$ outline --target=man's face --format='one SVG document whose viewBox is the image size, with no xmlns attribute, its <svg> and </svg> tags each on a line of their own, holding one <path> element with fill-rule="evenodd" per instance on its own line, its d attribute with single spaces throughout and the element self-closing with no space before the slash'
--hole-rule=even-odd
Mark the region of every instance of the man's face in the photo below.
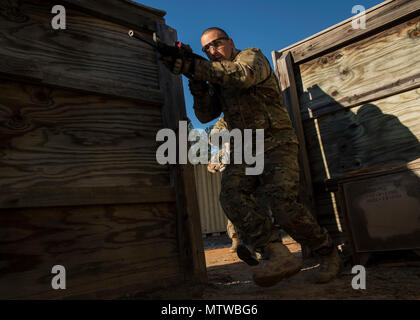
<svg viewBox="0 0 420 320">
<path fill-rule="evenodd" d="M 217 30 L 212 30 L 207 32 L 202 36 L 201 41 L 203 48 L 207 45 L 209 45 L 209 50 L 206 51 L 207 56 L 211 61 L 215 61 L 230 60 L 234 48 L 234 44 L 232 39 L 224 40 L 226 39 L 219 39 L 227 37 L 221 32 Z"/>
</svg>

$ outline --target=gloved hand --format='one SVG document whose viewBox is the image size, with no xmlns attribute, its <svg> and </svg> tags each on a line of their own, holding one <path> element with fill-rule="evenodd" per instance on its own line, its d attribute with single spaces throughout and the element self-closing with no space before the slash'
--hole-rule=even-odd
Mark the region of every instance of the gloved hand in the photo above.
<svg viewBox="0 0 420 320">
<path fill-rule="evenodd" d="M 195 59 L 193 55 L 191 47 L 188 45 L 184 45 L 177 52 L 173 52 L 161 53 L 163 62 L 171 72 L 177 75 L 182 74 L 186 75 L 193 74 L 194 68 Z"/>
<path fill-rule="evenodd" d="M 207 169 L 210 173 L 223 172 L 226 168 L 226 159 L 223 158 L 226 157 L 225 153 L 226 151 L 222 149 L 216 153 L 212 155 L 211 159 L 208 164 Z"/>
<path fill-rule="evenodd" d="M 189 86 L 190 91 L 193 96 L 201 96 L 207 93 L 209 89 L 209 88 L 208 84 L 204 81 L 202 81 L 190 79 L 188 84 Z"/>
</svg>

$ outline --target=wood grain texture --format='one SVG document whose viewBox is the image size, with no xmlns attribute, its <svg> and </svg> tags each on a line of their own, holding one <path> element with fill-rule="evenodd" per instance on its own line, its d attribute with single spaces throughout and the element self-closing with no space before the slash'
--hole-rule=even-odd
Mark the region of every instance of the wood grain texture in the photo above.
<svg viewBox="0 0 420 320">
<path fill-rule="evenodd" d="M 156 161 L 156 133 L 162 126 L 161 111 L 154 106 L 132 101 L 101 96 L 89 95 L 64 90 L 0 81 L 0 153 L 0 186 L 3 190 L 44 187 L 54 188 L 113 187 L 123 187 L 169 186 L 169 171 L 167 166 L 159 165 Z"/>
<path fill-rule="evenodd" d="M 318 119 L 307 121 L 304 124 L 309 156 L 311 163 L 312 176 L 314 183 L 321 183 L 328 178 L 327 173 L 333 178 L 341 177 L 352 171 L 379 165 L 394 163 L 407 163 L 420 157 L 420 124 L 419 120 L 420 104 L 420 88 L 386 98 L 367 104 L 327 115 Z M 318 124 L 318 130 L 315 126 L 316 120 Z M 322 141 L 322 149 L 319 142 Z"/>
<path fill-rule="evenodd" d="M 42 74 L 42 83 L 58 87 L 70 88 L 109 95 L 124 97 L 157 103 L 162 103 L 163 97 L 159 87 L 157 60 L 156 51 L 148 45 L 127 36 L 128 28 L 70 9 L 66 10 L 66 30 L 54 30 L 51 26 L 51 21 L 54 16 L 51 12 L 51 3 L 39 0 L 23 1 L 18 2 L 12 1 L 0 0 L 0 10 L 2 17 L 0 21 L 0 55 L 7 56 L 9 60 L 17 59 L 9 68 L 0 70 L 3 78 L 11 75 L 26 77 L 31 75 L 25 73 L 25 65 L 19 62 L 30 61 Z M 32 80 L 39 84 L 39 77 Z M 150 34 L 143 35 L 151 37 Z"/>
<path fill-rule="evenodd" d="M 316 215 L 314 201 L 312 185 L 312 180 L 308 155 L 301 116 L 298 92 L 294 75 L 293 61 L 290 52 L 286 52 L 280 57 L 275 55 L 274 58 L 277 59 L 276 64 L 276 70 L 282 92 L 284 98 L 283 102 L 290 115 L 299 143 L 299 161 L 301 170 L 301 174 L 303 177 L 301 186 L 302 190 L 301 195 L 305 195 L 306 197 L 301 196 L 302 200 L 305 199 L 306 205 L 313 210 L 311 210 L 314 215 Z"/>
<path fill-rule="evenodd" d="M 302 118 L 306 119 L 339 110 L 343 107 L 350 107 L 412 89 L 420 87 L 420 16 L 392 28 L 323 56 L 305 63 L 299 66 L 300 74 L 299 97 L 301 105 Z"/>
<path fill-rule="evenodd" d="M 2 188 L 2 192 L 0 195 L 0 208 L 27 208 L 48 207 L 67 206 L 72 203 L 78 206 L 109 204 L 149 203 L 155 203 L 176 202 L 174 187 L 150 187 L 146 188 L 118 186 L 120 187 L 94 187 L 72 188 L 56 188 L 42 188 L 6 189 Z"/>
<path fill-rule="evenodd" d="M 170 170 L 171 178 L 171 185 L 175 186 L 176 194 L 178 237 L 178 242 L 181 262 L 188 275 L 188 280 L 197 283 L 207 283 L 207 277 L 201 229 L 200 216 L 197 193 L 195 185 L 194 167 L 190 164 L 179 164 L 171 166 Z M 164 126 L 178 132 L 180 120 L 187 120 L 184 97 L 182 87 L 182 77 L 171 74 L 163 64 L 159 63 L 160 86 L 165 94 L 165 100 L 162 112 Z M 163 24 L 157 23 L 157 35 L 165 42 L 169 43 L 177 40 L 177 35 L 175 30 Z M 179 153 L 188 151 L 178 149 Z"/>
<path fill-rule="evenodd" d="M 294 59 L 295 63 L 302 63 L 319 55 L 325 52 L 334 50 L 378 31 L 393 23 L 398 20 L 414 16 L 420 12 L 420 0 L 393 0 L 386 1 L 366 11 L 366 29 L 354 29 L 352 26 L 352 21 L 354 17 L 352 17 L 293 45 L 278 51 L 280 53 L 286 51 L 291 51 Z"/>
<path fill-rule="evenodd" d="M 176 212 L 173 204 L 158 204 L 154 205 L 129 205 L 76 207 L 37 209 L 17 209 L 1 210 L 0 215 L 0 299 L 54 299 L 88 295 L 92 297 L 101 297 L 101 291 L 113 290 L 112 297 L 105 293 L 102 297 L 111 298 L 128 294 L 125 287 L 131 286 L 131 293 L 137 291 L 145 291 L 164 286 L 166 280 L 182 282 L 185 276 L 184 271 L 179 265 L 176 232 Z M 52 276 L 51 269 L 55 265 L 62 265 L 66 268 L 67 290 L 52 290 L 51 285 Z"/>
<path fill-rule="evenodd" d="M 163 11 L 148 7 L 132 1 L 124 0 L 114 1 L 116 0 L 87 1 L 79 0 L 60 0 L 67 7 L 73 7 L 79 10 L 108 21 L 112 21 L 118 24 L 126 26 L 129 28 L 139 28 L 151 31 L 156 31 L 156 21 L 164 22 L 163 16 L 167 13 Z"/>
</svg>

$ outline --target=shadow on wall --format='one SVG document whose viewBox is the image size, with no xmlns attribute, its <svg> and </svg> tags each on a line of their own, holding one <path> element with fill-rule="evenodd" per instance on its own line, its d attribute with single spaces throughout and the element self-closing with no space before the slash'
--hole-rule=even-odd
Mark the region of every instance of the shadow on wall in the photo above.
<svg viewBox="0 0 420 320">
<path fill-rule="evenodd" d="M 304 124 L 308 155 L 310 162 L 317 208 L 318 219 L 320 224 L 326 226 L 331 233 L 341 233 L 335 217 L 333 202 L 329 193 L 325 191 L 325 180 L 342 177 L 353 171 L 388 164 L 407 163 L 420 157 L 420 144 L 417 138 L 396 116 L 384 113 L 377 105 L 370 103 L 348 109 L 339 103 L 332 97 L 324 92 L 319 86 L 315 85 L 302 95 L 300 103 L 317 119 L 303 120 Z M 302 81 L 298 81 L 302 93 Z M 343 226 L 341 213 L 339 223 Z"/>
</svg>

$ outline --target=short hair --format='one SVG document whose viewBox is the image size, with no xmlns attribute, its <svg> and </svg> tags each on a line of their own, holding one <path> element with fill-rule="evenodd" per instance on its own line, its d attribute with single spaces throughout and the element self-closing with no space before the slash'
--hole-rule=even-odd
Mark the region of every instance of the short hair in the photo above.
<svg viewBox="0 0 420 320">
<path fill-rule="evenodd" d="M 230 38 L 226 31 L 225 31 L 222 29 L 218 27 L 210 27 L 203 31 L 202 35 L 201 36 L 201 37 L 205 34 L 211 31 L 218 31 L 222 33 L 228 38 Z"/>
</svg>

